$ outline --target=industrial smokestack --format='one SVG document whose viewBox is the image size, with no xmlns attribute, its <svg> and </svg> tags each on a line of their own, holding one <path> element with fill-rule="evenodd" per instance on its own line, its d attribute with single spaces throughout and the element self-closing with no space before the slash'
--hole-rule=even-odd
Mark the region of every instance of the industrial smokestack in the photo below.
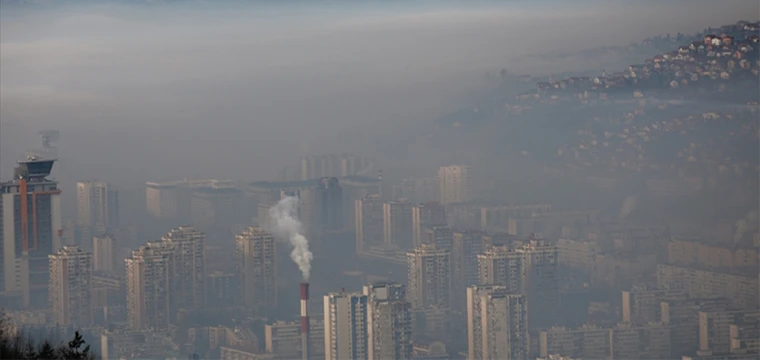
<svg viewBox="0 0 760 360">
<path fill-rule="evenodd" d="M 309 353 L 310 347 L 309 338 L 310 324 L 308 312 L 309 288 L 309 282 L 302 282 L 300 285 L 301 307 L 301 330 L 302 352 L 302 360 L 309 360 Z"/>
</svg>

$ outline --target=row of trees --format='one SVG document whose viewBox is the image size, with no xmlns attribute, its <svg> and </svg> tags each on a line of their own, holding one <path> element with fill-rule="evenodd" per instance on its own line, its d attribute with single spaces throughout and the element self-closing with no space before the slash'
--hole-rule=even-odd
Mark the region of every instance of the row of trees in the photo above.
<svg viewBox="0 0 760 360">
<path fill-rule="evenodd" d="M 74 338 L 66 344 L 54 344 L 47 340 L 36 342 L 31 338 L 22 334 L 16 334 L 12 329 L 10 323 L 4 315 L 0 313 L 0 359 L 17 359 L 30 360 L 34 359 L 51 360 L 95 360 L 96 356 L 90 352 L 90 346 L 86 344 L 79 332 L 75 332 Z"/>
</svg>

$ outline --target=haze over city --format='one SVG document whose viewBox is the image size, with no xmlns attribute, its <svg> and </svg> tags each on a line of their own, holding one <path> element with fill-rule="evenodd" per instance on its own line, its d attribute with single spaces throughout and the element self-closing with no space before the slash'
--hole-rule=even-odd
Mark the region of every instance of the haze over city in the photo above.
<svg viewBox="0 0 760 360">
<path fill-rule="evenodd" d="M 758 260 L 759 132 L 758 128 L 760 4 L 753 0 L 437 2 L 257 1 L 198 1 L 2 1 L 0 9 L 0 212 L 2 343 L 17 333 L 36 341 L 67 342 L 76 330 L 93 349 L 88 355 L 73 347 L 66 357 L 128 358 L 319 359 L 631 359 L 635 358 L 748 359 L 758 357 Z M 562 336 L 601 337 L 608 346 L 562 344 Z M 350 310 L 364 325 L 330 316 L 352 301 L 366 304 Z M 143 267 L 156 266 L 160 278 L 147 278 Z M 135 334 L 157 339 L 142 347 Z M 2 359 L 23 356 L 3 347 Z M 352 353 L 342 346 L 353 333 Z M 619 340 L 637 331 L 640 340 Z M 708 329 L 702 318 L 722 324 Z M 82 276 L 61 276 L 74 268 Z"/>
</svg>

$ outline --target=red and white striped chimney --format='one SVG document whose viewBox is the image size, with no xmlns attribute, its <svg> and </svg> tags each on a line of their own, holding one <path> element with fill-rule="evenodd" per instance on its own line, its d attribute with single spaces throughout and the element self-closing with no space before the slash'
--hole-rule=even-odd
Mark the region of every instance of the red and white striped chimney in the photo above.
<svg viewBox="0 0 760 360">
<path fill-rule="evenodd" d="M 309 360 L 309 336 L 310 324 L 308 312 L 309 288 L 309 282 L 302 282 L 300 285 L 301 309 L 301 331 L 302 353 L 302 360 Z"/>
</svg>

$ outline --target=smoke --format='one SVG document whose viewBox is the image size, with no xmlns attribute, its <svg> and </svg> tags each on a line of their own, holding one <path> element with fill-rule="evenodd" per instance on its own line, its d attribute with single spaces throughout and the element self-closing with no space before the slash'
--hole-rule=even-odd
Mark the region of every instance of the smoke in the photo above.
<svg viewBox="0 0 760 360">
<path fill-rule="evenodd" d="M 302 274 L 303 280 L 308 280 L 310 276 L 311 266 L 311 262 L 313 255 L 309 249 L 309 244 L 308 240 L 302 233 L 302 224 L 298 217 L 298 198 L 291 196 L 286 196 L 269 210 L 271 230 L 275 236 L 281 239 L 287 239 L 292 247 L 290 257 L 298 266 Z"/>
<path fill-rule="evenodd" d="M 636 195 L 629 195 L 624 201 L 621 207 L 619 217 L 620 220 L 624 220 L 630 213 L 636 209 L 637 205 L 637 200 L 638 200 Z"/>
<path fill-rule="evenodd" d="M 739 220 L 737 222 L 735 225 L 734 244 L 739 243 L 742 239 L 746 233 L 757 229 L 758 225 L 758 211 L 754 210 L 749 213 L 746 217 Z"/>
</svg>

